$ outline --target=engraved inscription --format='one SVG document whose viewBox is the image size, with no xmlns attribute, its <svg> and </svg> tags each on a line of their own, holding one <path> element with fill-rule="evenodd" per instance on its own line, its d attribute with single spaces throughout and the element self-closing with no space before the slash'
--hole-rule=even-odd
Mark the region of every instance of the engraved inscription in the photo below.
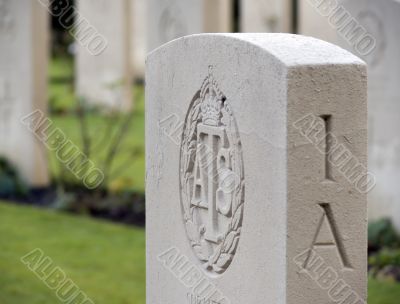
<svg viewBox="0 0 400 304">
<path fill-rule="evenodd" d="M 180 182 L 181 204 L 186 232 L 195 254 L 204 266 L 208 273 L 220 274 L 224 272 L 230 264 L 236 251 L 239 240 L 243 214 L 244 196 L 244 173 L 240 138 L 235 120 L 229 101 L 222 92 L 213 76 L 212 66 L 201 88 L 195 95 L 190 105 L 185 121 L 181 144 L 180 169 Z"/>
<path fill-rule="evenodd" d="M 319 247 L 328 247 L 336 248 L 341 263 L 344 268 L 352 268 L 345 250 L 344 245 L 340 236 L 336 222 L 334 218 L 333 213 L 331 207 L 328 203 L 319 203 L 318 205 L 322 210 L 322 215 L 318 224 L 316 232 L 314 236 L 312 244 L 310 248 L 310 254 L 306 260 L 303 268 L 309 267 L 308 266 L 310 259 L 311 252 L 315 249 Z"/>
<path fill-rule="evenodd" d="M 331 162 L 330 162 L 329 158 L 333 149 L 332 148 L 332 143 L 331 122 L 331 115 L 322 115 L 321 118 L 323 119 L 325 132 L 324 136 L 325 140 L 325 170 L 325 179 L 328 180 L 333 181 L 332 170 Z"/>
<path fill-rule="evenodd" d="M 222 304 L 219 302 L 211 299 L 207 299 L 203 298 L 191 293 L 189 293 L 187 294 L 188 300 L 188 304 Z"/>
</svg>

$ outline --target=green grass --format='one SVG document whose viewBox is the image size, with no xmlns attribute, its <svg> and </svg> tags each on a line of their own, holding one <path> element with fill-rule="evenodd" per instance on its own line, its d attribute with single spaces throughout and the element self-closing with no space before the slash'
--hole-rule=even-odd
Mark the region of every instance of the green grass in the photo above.
<svg viewBox="0 0 400 304">
<path fill-rule="evenodd" d="M 384 282 L 369 278 L 368 295 L 368 304 L 395 304 L 399 303 L 400 299 L 400 284 L 393 282 Z"/>
<path fill-rule="evenodd" d="M 49 70 L 48 75 L 49 73 L 50 80 L 57 79 L 72 79 L 74 71 L 74 66 L 73 61 L 71 57 L 56 57 L 51 59 L 51 61 L 49 65 Z"/>
<path fill-rule="evenodd" d="M 0 304 L 49 304 L 60 303 L 53 291 L 49 290 L 27 267 L 20 262 L 20 258 L 36 248 L 40 248 L 48 256 L 53 260 L 55 265 L 63 269 L 69 278 L 96 303 L 117 304 L 145 304 L 145 237 L 143 229 L 126 227 L 121 225 L 107 223 L 90 219 L 43 210 L 0 203 Z"/>
<path fill-rule="evenodd" d="M 21 257 L 36 248 L 42 249 L 46 255 L 52 258 L 55 264 L 65 271 L 68 277 L 74 281 L 84 292 L 98 304 L 140 304 L 145 302 L 145 234 L 143 229 L 131 228 L 120 225 L 108 223 L 87 218 L 57 213 L 49 211 L 0 203 L 0 304 L 50 304 L 59 303 L 53 292 L 46 287 L 27 267 L 20 262 Z M 399 304 L 400 292 L 400 284 L 378 281 L 370 278 L 368 304 Z"/>
</svg>

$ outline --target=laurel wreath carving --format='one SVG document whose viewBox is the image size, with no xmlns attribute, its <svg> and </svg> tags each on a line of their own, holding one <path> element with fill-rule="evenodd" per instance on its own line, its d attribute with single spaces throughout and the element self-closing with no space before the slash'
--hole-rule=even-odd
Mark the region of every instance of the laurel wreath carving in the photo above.
<svg viewBox="0 0 400 304">
<path fill-rule="evenodd" d="M 204 264 L 205 268 L 218 274 L 223 273 L 231 263 L 234 255 L 238 246 L 241 230 L 243 216 L 244 196 L 244 180 L 243 163 L 241 153 L 241 145 L 235 121 L 232 114 L 229 102 L 225 101 L 223 105 L 223 115 L 222 122 L 233 132 L 228 132 L 229 141 L 233 147 L 230 157 L 231 157 L 232 171 L 236 173 L 240 180 L 235 184 L 231 220 L 227 229 L 211 256 L 207 256 L 206 243 L 201 241 L 201 236 L 204 232 L 204 228 L 200 226 L 193 214 L 195 207 L 190 204 L 192 192 L 192 186 L 191 179 L 193 179 L 192 171 L 196 155 L 197 141 L 197 124 L 201 122 L 202 116 L 200 108 L 202 103 L 201 90 L 196 94 L 186 118 L 181 142 L 180 175 L 182 209 L 187 236 L 196 255 Z M 223 95 L 218 89 L 214 80 L 212 84 L 221 96 Z"/>
</svg>

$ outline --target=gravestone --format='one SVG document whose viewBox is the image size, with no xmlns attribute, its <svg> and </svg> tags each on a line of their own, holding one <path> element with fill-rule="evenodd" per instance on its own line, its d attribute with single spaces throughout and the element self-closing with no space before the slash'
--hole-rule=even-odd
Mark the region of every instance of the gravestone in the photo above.
<svg viewBox="0 0 400 304">
<path fill-rule="evenodd" d="M 288 33 L 293 32 L 293 25 L 292 16 L 293 10 L 292 1 L 288 0 L 240 0 L 241 11 L 240 24 L 241 32 L 286 32 Z"/>
<path fill-rule="evenodd" d="M 131 62 L 132 66 L 132 74 L 134 74 L 135 79 L 140 81 L 144 79 L 145 68 L 146 48 L 147 48 L 146 41 L 146 4 L 148 0 L 132 0 L 131 9 L 131 24 L 132 28 L 131 33 L 131 52 L 132 58 Z"/>
<path fill-rule="evenodd" d="M 366 206 L 365 186 L 366 182 L 367 143 L 366 66 L 361 60 L 341 48 L 313 38 L 286 34 L 205 34 L 183 37 L 161 47 L 148 56 L 146 70 L 146 159 L 147 301 L 152 304 L 173 303 L 179 304 L 218 303 L 294 303 L 298 304 L 321 303 L 364 303 L 366 296 L 367 265 Z M 358 167 L 365 168 L 356 175 L 346 159 L 358 160 Z"/>
<path fill-rule="evenodd" d="M 347 1 L 343 3 L 346 8 L 374 39 L 373 48 L 362 57 L 367 62 L 369 70 L 368 102 L 369 108 L 369 163 L 370 171 L 376 176 L 376 185 L 369 194 L 369 218 L 373 220 L 383 217 L 390 217 L 400 232 L 400 190 L 396 182 L 400 179 L 400 136 L 398 130 L 399 124 L 400 106 L 399 102 L 400 96 L 399 82 L 400 76 L 400 64 L 397 59 L 400 48 L 398 34 L 400 27 L 398 20 L 400 13 L 400 3 L 396 1 L 358 1 Z M 346 42 L 342 41 L 343 46 L 356 54 L 360 53 Z"/>
<path fill-rule="evenodd" d="M 232 30 L 233 9 L 231 0 L 203 0 L 203 32 L 208 33 L 227 32 L 231 32 Z"/>
<path fill-rule="evenodd" d="M 124 110 L 132 108 L 132 69 L 130 47 L 131 36 L 130 7 L 132 4 L 130 0 L 116 0 L 112 1 L 104 0 L 79 0 L 77 5 L 79 16 L 76 20 L 77 35 L 76 74 L 76 81 L 77 93 L 79 97 L 83 97 L 90 105 L 97 105 L 116 110 Z"/>
<path fill-rule="evenodd" d="M 331 21 L 336 19 L 330 15 L 334 16 L 333 12 L 335 9 L 334 5 L 338 6 L 339 1 L 333 1 L 325 0 L 321 1 L 309 0 L 300 0 L 298 3 L 298 33 L 320 39 L 332 43 L 337 44 L 336 24 Z"/>
<path fill-rule="evenodd" d="M 32 112 L 39 110 L 45 113 L 47 109 L 47 84 L 48 42 L 48 24 L 49 20 L 46 9 L 37 1 L 23 0 L 19 1 L 7 0 L 0 0 L 0 143 L 0 155 L 5 157 L 15 165 L 25 181 L 31 186 L 36 187 L 46 186 L 49 181 L 47 162 L 47 156 L 44 144 L 36 140 L 34 134 L 30 132 L 28 128 L 21 123 L 20 119 Z"/>
<path fill-rule="evenodd" d="M 206 32 L 231 32 L 231 21 L 232 9 L 230 0 L 147 0 L 147 28 L 148 50 L 153 50 L 158 47 L 167 42 L 180 37 L 191 34 L 196 34 Z"/>
</svg>

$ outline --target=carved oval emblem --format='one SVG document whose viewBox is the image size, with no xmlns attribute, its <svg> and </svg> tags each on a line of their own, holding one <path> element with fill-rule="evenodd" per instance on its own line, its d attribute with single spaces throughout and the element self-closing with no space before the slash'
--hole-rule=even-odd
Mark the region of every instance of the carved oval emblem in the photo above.
<svg viewBox="0 0 400 304">
<path fill-rule="evenodd" d="M 241 143 L 237 126 L 229 101 L 223 94 L 214 78 L 210 66 L 210 72 L 204 81 L 200 89 L 194 96 L 187 113 L 182 136 L 180 162 L 180 184 L 181 204 L 185 229 L 193 251 L 208 273 L 222 274 L 231 263 L 236 252 L 240 236 L 243 215 L 244 199 L 244 173 Z"/>
</svg>

